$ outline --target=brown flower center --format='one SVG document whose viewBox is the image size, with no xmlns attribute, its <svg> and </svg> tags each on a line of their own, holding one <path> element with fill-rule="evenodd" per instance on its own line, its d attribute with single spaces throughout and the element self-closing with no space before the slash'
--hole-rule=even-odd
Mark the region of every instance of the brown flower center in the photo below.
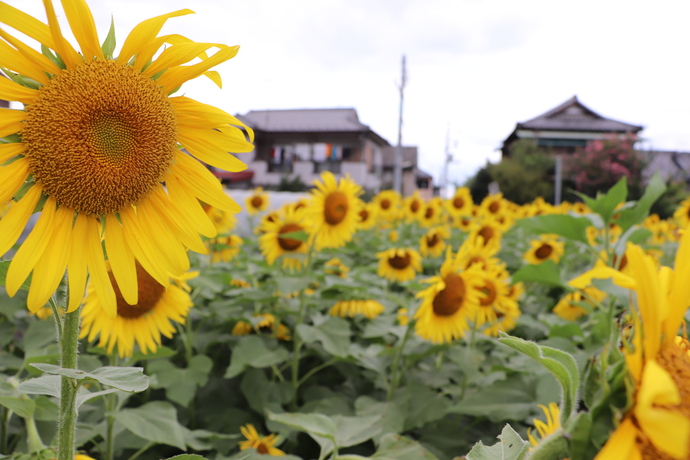
<svg viewBox="0 0 690 460">
<path fill-rule="evenodd" d="M 282 237 L 278 236 L 278 243 L 281 248 L 286 251 L 294 251 L 298 249 L 303 243 L 302 241 L 295 239 L 286 237 Z M 292 223 L 290 223 L 283 226 L 279 231 L 279 235 L 283 234 L 296 232 L 303 231 L 303 228 L 299 225 Z"/>
<path fill-rule="evenodd" d="M 428 206 L 425 212 L 425 218 L 430 219 L 434 217 L 435 211 L 433 207 L 429 206 Z"/>
<path fill-rule="evenodd" d="M 613 265 L 615 268 L 617 264 L 619 266 L 617 267 L 619 271 L 623 271 L 625 267 L 626 267 L 628 262 L 627 255 L 623 254 L 623 256 L 620 260 L 620 262 L 618 262 L 618 255 L 614 254 L 613 259 Z"/>
<path fill-rule="evenodd" d="M 177 144 L 175 112 L 170 102 L 153 80 L 143 76 L 130 66 L 123 66 L 110 60 L 89 62 L 63 71 L 40 89 L 35 101 L 26 107 L 26 119 L 21 133 L 32 173 L 47 195 L 55 197 L 58 203 L 82 213 L 99 215 L 112 213 L 145 199 L 160 182 L 172 162 Z"/>
<path fill-rule="evenodd" d="M 434 234 L 430 236 L 426 236 L 426 241 L 427 247 L 432 248 L 437 245 L 440 241 L 440 238 L 439 238 L 437 233 L 434 233 Z"/>
<path fill-rule="evenodd" d="M 483 226 L 478 232 L 478 236 L 482 236 L 484 240 L 484 246 L 486 246 L 489 242 L 495 235 L 495 232 L 493 228 L 489 226 Z"/>
<path fill-rule="evenodd" d="M 359 213 L 360 219 L 360 223 L 366 222 L 368 220 L 369 216 L 369 212 L 366 210 L 361 210 Z"/>
<path fill-rule="evenodd" d="M 390 208 L 391 206 L 391 201 L 388 199 L 382 199 L 380 203 L 380 207 L 384 210 L 386 210 Z"/>
<path fill-rule="evenodd" d="M 412 201 L 410 205 L 410 210 L 415 214 L 419 211 L 420 207 L 420 202 L 416 199 Z"/>
<path fill-rule="evenodd" d="M 487 307 L 492 305 L 496 299 L 497 295 L 497 289 L 494 283 L 490 280 L 486 280 L 484 286 L 478 289 L 481 293 L 480 300 L 480 305 L 483 307 Z"/>
<path fill-rule="evenodd" d="M 264 201 L 262 197 L 257 195 L 252 197 L 251 202 L 252 207 L 256 208 L 260 208 L 263 205 Z"/>
<path fill-rule="evenodd" d="M 489 212 L 493 214 L 497 213 L 500 209 L 500 203 L 496 201 L 495 201 L 491 203 L 488 208 Z"/>
<path fill-rule="evenodd" d="M 262 454 L 268 454 L 269 452 L 269 448 L 262 442 L 260 442 L 256 449 L 257 453 Z"/>
<path fill-rule="evenodd" d="M 124 299 L 112 273 L 108 273 L 116 295 L 117 311 L 118 316 L 129 319 L 133 319 L 138 318 L 155 308 L 155 307 L 165 292 L 165 287 L 160 284 L 137 263 L 136 265 L 138 288 L 138 301 L 136 305 L 129 305 Z"/>
<path fill-rule="evenodd" d="M 540 260 L 544 260 L 548 258 L 552 253 L 553 252 L 553 248 L 550 244 L 546 243 L 543 243 L 535 252 L 535 254 L 536 258 Z"/>
<path fill-rule="evenodd" d="M 329 225 L 337 225 L 345 219 L 348 209 L 348 197 L 342 192 L 338 191 L 334 191 L 327 196 L 325 200 L 324 212 L 325 220 Z"/>
<path fill-rule="evenodd" d="M 434 298 L 433 303 L 433 310 L 436 315 L 441 316 L 451 316 L 462 308 L 466 293 L 466 288 L 464 280 L 457 274 L 451 273 L 444 278 L 445 286 Z"/>
<path fill-rule="evenodd" d="M 465 203 L 464 199 L 460 197 L 455 197 L 453 201 L 452 202 L 453 207 L 457 209 L 461 209 L 464 207 Z"/>
<path fill-rule="evenodd" d="M 397 254 L 393 257 L 388 259 L 389 265 L 395 269 L 400 270 L 406 269 L 411 263 L 411 258 L 410 254 L 406 252 L 403 256 Z"/>
</svg>

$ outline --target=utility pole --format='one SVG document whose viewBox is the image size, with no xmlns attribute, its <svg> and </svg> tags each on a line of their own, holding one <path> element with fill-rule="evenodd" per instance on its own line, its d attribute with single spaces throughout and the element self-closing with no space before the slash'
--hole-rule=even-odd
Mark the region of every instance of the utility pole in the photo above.
<svg viewBox="0 0 690 460">
<path fill-rule="evenodd" d="M 452 160 L 452 156 L 450 153 L 450 129 L 448 123 L 447 128 L 446 141 L 444 155 L 445 156 L 443 166 L 440 188 L 440 193 L 442 197 L 447 198 L 448 192 L 448 184 L 449 166 Z"/>
<path fill-rule="evenodd" d="M 395 152 L 394 173 L 394 190 L 402 194 L 402 165 L 403 161 L 402 148 L 402 134 L 403 112 L 404 89 L 406 82 L 406 59 L 404 54 L 402 57 L 402 67 L 401 82 L 399 87 L 400 95 L 399 120 L 398 140 Z"/>
</svg>

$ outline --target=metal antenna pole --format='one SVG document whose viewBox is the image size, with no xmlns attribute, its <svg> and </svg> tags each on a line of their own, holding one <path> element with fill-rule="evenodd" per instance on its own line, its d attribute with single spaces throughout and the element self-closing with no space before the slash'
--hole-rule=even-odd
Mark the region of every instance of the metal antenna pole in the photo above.
<svg viewBox="0 0 690 460">
<path fill-rule="evenodd" d="M 399 87 L 400 95 L 399 120 L 398 140 L 395 153 L 394 174 L 394 190 L 402 194 L 402 165 L 403 161 L 402 148 L 402 134 L 403 112 L 403 107 L 404 89 L 406 82 L 406 59 L 404 54 L 402 57 L 402 79 Z"/>
</svg>

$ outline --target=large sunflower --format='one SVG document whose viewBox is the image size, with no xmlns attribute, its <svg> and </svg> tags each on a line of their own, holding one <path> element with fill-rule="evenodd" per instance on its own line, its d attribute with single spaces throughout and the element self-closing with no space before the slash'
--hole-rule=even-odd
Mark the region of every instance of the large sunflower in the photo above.
<svg viewBox="0 0 690 460">
<path fill-rule="evenodd" d="M 468 323 L 474 316 L 479 306 L 479 289 L 482 283 L 479 269 L 475 268 L 465 271 L 459 270 L 451 255 L 449 250 L 439 275 L 423 281 L 431 284 L 428 288 L 418 293 L 417 297 L 421 298 L 422 302 L 415 314 L 417 321 L 415 325 L 416 333 L 423 338 L 434 343 L 449 343 L 464 336 L 469 327 Z"/>
<path fill-rule="evenodd" d="M 417 272 L 422 271 L 421 256 L 417 251 L 409 248 L 394 248 L 376 254 L 379 259 L 378 271 L 378 275 L 384 278 L 395 281 L 404 282 L 415 278 Z"/>
<path fill-rule="evenodd" d="M 323 248 L 336 248 L 342 246 L 351 239 L 357 228 L 360 217 L 359 212 L 363 204 L 357 197 L 362 193 L 361 187 L 348 176 L 338 179 L 331 173 L 327 171 L 321 174 L 321 180 L 316 180 L 314 184 L 316 188 L 312 192 L 311 202 L 306 210 L 307 218 L 312 225 L 315 238 L 315 247 L 318 251 Z"/>
<path fill-rule="evenodd" d="M 89 342 L 100 336 L 99 346 L 107 348 L 111 354 L 116 346 L 119 357 L 132 357 L 136 343 L 144 354 L 156 351 L 161 344 L 161 336 L 171 338 L 176 329 L 172 323 L 184 323 L 189 310 L 193 305 L 188 293 L 190 289 L 185 280 L 197 275 L 194 271 L 179 277 L 175 277 L 167 288 L 161 285 L 137 263 L 136 269 L 138 293 L 138 302 L 130 305 L 123 296 L 116 283 L 114 285 L 117 308 L 117 315 L 112 319 L 103 311 L 100 298 L 93 284 L 89 284 L 81 313 L 82 323 L 80 338 L 88 337 Z M 109 277 L 113 277 L 112 271 L 108 271 Z"/>
<path fill-rule="evenodd" d="M 630 276 L 610 267 L 597 266 L 569 283 L 575 287 L 582 288 L 588 285 L 593 278 L 604 279 L 611 278 L 618 286 L 636 290 L 635 304 L 631 306 L 633 333 L 629 342 L 624 342 L 624 355 L 635 389 L 635 399 L 634 403 L 596 458 L 602 460 L 624 458 L 669 458 L 690 459 L 690 390 L 687 377 L 690 373 L 690 358 L 682 341 L 676 340 L 690 301 L 690 236 L 686 231 L 676 254 L 674 269 L 667 267 L 658 268 L 652 257 L 648 256 L 639 246 L 628 244 L 626 255 L 630 271 Z"/>
<path fill-rule="evenodd" d="M 272 265 L 279 257 L 283 257 L 282 267 L 284 268 L 296 270 L 300 268 L 307 251 L 307 243 L 300 239 L 281 236 L 292 233 L 303 232 L 308 233 L 308 229 L 304 221 L 304 213 L 302 209 L 296 211 L 291 207 L 283 207 L 280 212 L 276 213 L 272 221 L 265 220 L 260 227 L 263 234 L 259 237 L 259 246 L 268 263 Z"/>
<path fill-rule="evenodd" d="M 14 245 L 35 209 L 42 209 L 39 220 L 11 263 L 6 284 L 8 293 L 13 296 L 27 277 L 33 275 L 27 304 L 32 312 L 43 306 L 55 291 L 67 268 L 70 297 L 68 312 L 76 309 L 82 300 L 87 274 L 108 316 L 116 318 L 118 301 L 114 284 L 128 304 L 138 304 L 137 262 L 157 281 L 167 288 L 170 274 L 178 275 L 189 268 L 187 249 L 206 252 L 199 234 L 212 237 L 217 233 L 198 200 L 221 209 L 236 212 L 241 208 L 224 193 L 220 183 L 198 159 L 208 164 L 235 172 L 244 169 L 246 165 L 227 153 L 253 150 L 245 135 L 254 136 L 239 120 L 223 111 L 184 96 L 170 97 L 183 83 L 204 74 L 220 85 L 219 74 L 208 69 L 235 56 L 239 48 L 220 44 L 196 43 L 179 35 L 158 35 L 167 19 L 192 13 L 184 9 L 141 22 L 126 39 L 118 57 L 112 57 L 112 47 L 101 47 L 91 12 L 83 0 L 62 0 L 64 15 L 79 45 L 79 52 L 64 38 L 51 0 L 44 0 L 48 24 L 0 2 L 0 22 L 41 43 L 43 54 L 34 50 L 0 28 L 0 67 L 8 70 L 9 79 L 0 78 L 0 98 L 25 104 L 22 110 L 0 109 L 0 135 L 10 142 L 0 144 L 0 203 L 17 200 L 0 224 L 0 256 Z M 113 276 L 108 275 L 102 240 L 109 258 Z M 198 57 L 200 62 L 182 66 Z M 213 48 L 217 50 L 212 56 L 205 54 Z"/>
</svg>

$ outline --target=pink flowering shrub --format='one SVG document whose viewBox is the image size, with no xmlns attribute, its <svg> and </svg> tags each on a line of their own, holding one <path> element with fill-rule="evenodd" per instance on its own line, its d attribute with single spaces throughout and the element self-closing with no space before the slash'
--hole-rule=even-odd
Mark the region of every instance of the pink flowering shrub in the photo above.
<svg viewBox="0 0 690 460">
<path fill-rule="evenodd" d="M 610 134 L 603 139 L 589 142 L 585 148 L 577 150 L 567 163 L 568 167 L 568 176 L 574 180 L 577 191 L 593 197 L 598 191 L 606 191 L 623 177 L 626 176 L 631 197 L 638 195 L 637 191 L 642 189 L 642 171 L 645 166 L 644 162 L 634 148 L 634 144 L 637 139 L 633 133 L 621 138 L 615 134 Z"/>
</svg>

